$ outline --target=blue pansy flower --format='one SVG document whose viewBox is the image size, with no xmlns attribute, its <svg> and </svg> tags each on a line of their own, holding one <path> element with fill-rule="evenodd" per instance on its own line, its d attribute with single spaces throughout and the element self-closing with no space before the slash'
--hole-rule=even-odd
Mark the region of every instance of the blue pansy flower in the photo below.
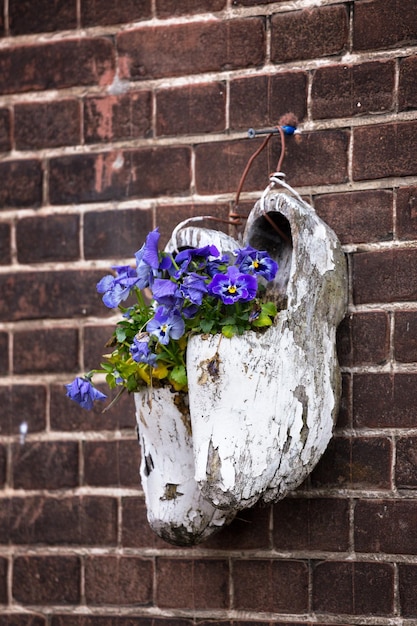
<svg viewBox="0 0 417 626">
<path fill-rule="evenodd" d="M 271 258 L 267 252 L 257 250 L 248 245 L 247 247 L 239 250 L 237 254 L 236 264 L 238 265 L 241 272 L 251 274 L 263 276 L 268 282 L 274 279 L 278 269 L 278 264 Z"/>
<path fill-rule="evenodd" d="M 184 277 L 180 290 L 181 293 L 184 298 L 190 301 L 190 302 L 199 306 L 202 304 L 203 297 L 208 291 L 207 285 L 205 279 L 197 273 L 192 272 Z"/>
<path fill-rule="evenodd" d="M 163 306 L 158 308 L 154 316 L 147 324 L 146 329 L 151 335 L 155 336 L 160 343 L 164 345 L 168 344 L 171 338 L 175 340 L 179 339 L 185 333 L 185 324 L 180 314 L 176 311 L 169 311 Z"/>
<path fill-rule="evenodd" d="M 166 306 L 173 307 L 178 301 L 182 300 L 180 291 L 178 285 L 174 282 L 168 279 L 162 279 L 156 278 L 152 286 L 152 291 L 154 299 L 159 303 Z"/>
<path fill-rule="evenodd" d="M 130 352 L 134 361 L 139 362 L 145 363 L 153 367 L 156 367 L 157 358 L 156 354 L 152 353 L 149 348 L 149 342 L 150 338 L 147 333 L 140 333 L 134 337 L 133 343 L 130 347 Z"/>
<path fill-rule="evenodd" d="M 208 245 L 201 248 L 190 248 L 182 251 L 177 254 L 174 260 L 175 264 L 178 268 L 173 275 L 177 278 L 184 274 L 193 260 L 200 259 L 204 262 L 200 266 L 204 267 L 210 257 L 217 258 L 220 254 L 216 246 L 212 245 Z"/>
<path fill-rule="evenodd" d="M 116 272 L 116 276 L 110 275 L 106 275 L 98 282 L 96 287 L 98 292 L 104 294 L 102 298 L 105 305 L 110 308 L 115 308 L 123 301 L 127 299 L 132 288 L 138 284 L 137 274 L 133 268 L 129 266 L 113 266 L 113 268 Z"/>
<path fill-rule="evenodd" d="M 232 304 L 240 301 L 244 302 L 249 301 L 255 298 L 257 290 L 257 281 L 255 277 L 251 275 L 241 273 L 236 266 L 229 266 L 226 274 L 216 274 L 208 286 L 209 292 L 222 300 L 224 304 Z"/>
<path fill-rule="evenodd" d="M 92 385 L 91 381 L 86 378 L 80 377 L 76 377 L 72 383 L 65 385 L 67 391 L 66 395 L 71 399 L 79 403 L 82 408 L 91 409 L 95 400 L 104 400 L 107 396 L 99 391 Z"/>
</svg>

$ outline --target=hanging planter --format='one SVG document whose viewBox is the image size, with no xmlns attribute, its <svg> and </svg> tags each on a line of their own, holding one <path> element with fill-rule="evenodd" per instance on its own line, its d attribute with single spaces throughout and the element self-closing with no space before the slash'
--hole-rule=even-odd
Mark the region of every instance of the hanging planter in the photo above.
<svg viewBox="0 0 417 626">
<path fill-rule="evenodd" d="M 236 511 L 251 506 L 259 499 L 268 502 L 282 498 L 305 479 L 321 457 L 331 437 L 340 399 L 340 376 L 335 345 L 336 329 L 345 313 L 347 279 L 344 255 L 335 234 L 297 194 L 291 195 L 282 191 L 283 179 L 275 177 L 249 216 L 244 237 L 247 244 L 266 251 L 278 262 L 280 269 L 274 281 L 268 284 L 267 297 L 275 299 L 280 309 L 273 325 L 261 333 L 247 332 L 229 339 L 219 335 L 190 337 L 187 353 L 190 405 L 196 473 L 196 479 L 205 498 L 220 508 Z"/>
</svg>

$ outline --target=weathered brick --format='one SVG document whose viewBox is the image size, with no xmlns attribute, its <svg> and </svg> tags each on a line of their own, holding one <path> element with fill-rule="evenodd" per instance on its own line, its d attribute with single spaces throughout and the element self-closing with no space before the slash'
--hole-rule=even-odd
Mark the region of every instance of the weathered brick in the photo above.
<svg viewBox="0 0 417 626">
<path fill-rule="evenodd" d="M 404 240 L 417 238 L 417 187 L 414 186 L 399 188 L 397 192 L 397 209 L 396 214 L 397 230 L 397 234 L 399 238 Z"/>
<path fill-rule="evenodd" d="M 76 5 L 76 0 L 56 0 L 52 3 L 48 0 L 40 0 L 34 3 L 29 0 L 9 0 L 9 26 L 11 35 L 23 35 L 33 33 L 49 32 L 59 30 L 67 30 L 76 28 L 77 24 Z"/>
<path fill-rule="evenodd" d="M 8 333 L 0 332 L 0 374 L 7 374 L 9 370 L 9 355 L 8 353 L 9 337 Z"/>
<path fill-rule="evenodd" d="M 191 217 L 202 216 L 209 216 L 215 218 L 219 218 L 219 221 L 207 219 L 198 222 L 198 227 L 223 231 L 228 233 L 228 225 L 223 223 L 222 220 L 227 220 L 230 206 L 226 204 L 216 203 L 212 205 L 206 204 L 193 204 L 165 206 L 157 206 L 155 211 L 156 215 L 156 223 L 161 234 L 160 243 L 161 249 L 171 237 L 173 230 L 177 224 Z"/>
<path fill-rule="evenodd" d="M 98 364 L 103 360 L 103 355 L 109 352 L 106 344 L 112 336 L 114 331 L 114 325 L 110 326 L 101 326 L 95 325 L 93 326 L 86 326 L 84 329 L 83 343 L 84 357 L 84 369 L 87 371 L 97 368 Z"/>
<path fill-rule="evenodd" d="M 307 99 L 307 76 L 305 72 L 299 71 L 273 75 L 263 75 L 233 79 L 230 83 L 230 128 L 235 129 L 247 129 L 251 127 L 259 128 L 277 125 L 281 117 L 291 111 L 301 122 L 306 115 Z"/>
<path fill-rule="evenodd" d="M 28 425 L 28 432 L 32 433 L 44 430 L 46 425 L 46 388 L 40 384 L 34 385 L 17 385 L 0 386 L 0 435 L 6 436 L 19 433 L 19 427 L 22 422 L 26 421 Z"/>
<path fill-rule="evenodd" d="M 388 438 L 378 437 L 368 437 L 353 439 L 335 436 L 330 442 L 328 447 L 318 464 L 311 474 L 311 486 L 320 488 L 377 489 L 391 489 L 391 475 L 392 449 L 391 442 Z"/>
<path fill-rule="evenodd" d="M 359 428 L 413 428 L 415 423 L 415 416 L 414 407 L 417 401 L 417 376 L 412 373 L 397 373 L 393 375 L 386 373 L 377 374 L 365 373 L 353 375 L 353 413 L 354 425 Z"/>
<path fill-rule="evenodd" d="M 104 306 L 95 288 L 97 283 L 103 276 L 103 271 L 90 271 L 85 270 L 69 271 L 29 272 L 7 275 L 0 275 L 0 291 L 2 295 L 0 302 L 0 320 L 16 321 L 26 319 L 51 318 L 66 318 L 93 315 L 105 315 Z"/>
<path fill-rule="evenodd" d="M 238 515 L 231 524 L 221 530 L 221 532 L 210 537 L 204 544 L 204 549 L 223 550 L 257 550 L 268 549 L 270 546 L 270 541 L 269 530 L 271 514 L 271 508 L 263 505 L 240 511 Z"/>
<path fill-rule="evenodd" d="M 123 547 L 144 548 L 165 548 L 169 545 L 161 539 L 151 529 L 147 520 L 147 511 L 145 502 L 143 497 L 130 496 L 122 498 L 122 536 L 121 540 Z"/>
<path fill-rule="evenodd" d="M 353 254 L 353 298 L 355 304 L 412 301 L 417 300 L 417 250 L 411 249 L 402 250 L 385 250 Z"/>
<path fill-rule="evenodd" d="M 273 511 L 274 518 L 273 543 L 274 548 L 280 551 L 297 550 L 344 551 L 348 550 L 349 542 L 349 509 L 347 501 L 335 499 L 316 499 L 286 498 L 274 506 Z"/>
<path fill-rule="evenodd" d="M 157 558 L 156 563 L 157 592 L 156 597 L 157 605 L 162 608 L 168 607 L 177 608 L 202 609 L 222 609 L 229 608 L 229 567 L 227 559 L 181 559 Z"/>
<path fill-rule="evenodd" d="M 82 0 L 81 5 L 81 24 L 86 27 L 115 24 L 126 22 L 136 21 L 144 19 L 149 19 L 151 16 L 151 0 L 125 0 L 121 3 L 110 0 L 101 0 L 99 3 L 94 0 Z"/>
<path fill-rule="evenodd" d="M 86 259 L 123 258 L 131 257 L 134 266 L 134 254 L 143 244 L 149 231 L 152 231 L 152 211 L 148 209 L 135 209 L 129 210 L 87 212 L 84 217 L 84 254 Z"/>
<path fill-rule="evenodd" d="M 415 591 L 417 587 L 417 568 L 415 564 L 400 563 L 398 566 L 399 578 L 399 594 L 401 611 L 401 615 L 407 618 L 413 617 L 417 617 L 417 597 Z"/>
<path fill-rule="evenodd" d="M 85 572 L 85 586 L 86 600 L 89 605 L 121 605 L 125 606 L 149 604 L 152 600 L 153 580 L 153 565 L 151 560 L 133 557 L 120 558 L 116 557 L 91 557 L 86 559 Z"/>
<path fill-rule="evenodd" d="M 40 103 L 26 103 L 16 105 L 14 109 L 14 129 L 15 147 L 20 150 L 27 150 L 47 148 L 69 145 L 75 145 L 80 143 L 80 104 L 75 100 L 63 100 L 54 102 Z"/>
<path fill-rule="evenodd" d="M 20 161 L 11 161 L 0 163 L 0 180 L 2 180 L 2 184 L 0 188 L 0 208 L 17 207 L 24 207 L 35 208 L 40 206 L 42 201 L 42 187 L 43 175 L 41 162 L 37 160 L 22 160 Z"/>
<path fill-rule="evenodd" d="M 42 604 L 46 603 L 62 605 L 79 603 L 80 599 L 81 564 L 79 558 L 75 556 L 23 556 L 14 558 L 13 569 L 13 598 L 18 602 L 29 604 Z"/>
<path fill-rule="evenodd" d="M 352 407 L 351 396 L 352 398 L 351 388 L 352 384 L 351 375 L 347 373 L 342 373 L 342 393 L 340 401 L 339 409 L 339 413 L 337 417 L 336 426 L 342 428 L 351 426 L 352 412 Z"/>
<path fill-rule="evenodd" d="M 167 18 L 176 15 L 199 13 L 205 12 L 207 11 L 211 13 L 219 11 L 225 8 L 227 3 L 226 0 L 200 0 L 197 2 L 194 0 L 186 0 L 179 3 L 175 0 L 156 0 L 156 13 L 159 18 Z"/>
<path fill-rule="evenodd" d="M 382 49 L 394 46 L 399 46 L 409 43 L 414 43 L 417 36 L 417 26 L 415 18 L 415 4 L 413 0 L 405 0 L 400 3 L 395 0 L 362 0 L 355 3 L 353 18 L 353 50 L 362 50 Z"/>
<path fill-rule="evenodd" d="M 78 444 L 74 442 L 32 442 L 26 441 L 24 445 L 16 444 L 12 445 L 12 476 L 14 489 L 54 489 L 69 488 L 78 486 Z"/>
<path fill-rule="evenodd" d="M 50 200 L 52 204 L 88 202 L 109 200 L 113 201 L 137 197 L 154 197 L 164 195 L 179 195 L 189 190 L 191 180 L 190 165 L 190 149 L 186 147 L 168 147 L 164 147 L 126 151 L 115 151 L 99 154 L 65 156 L 51 159 L 49 167 Z"/>
<path fill-rule="evenodd" d="M 156 136 L 172 135 L 199 134 L 224 131 L 225 127 L 226 111 L 226 87 L 224 83 L 219 82 L 176 88 L 165 89 L 156 91 Z"/>
<path fill-rule="evenodd" d="M 50 413 L 51 429 L 59 431 L 94 431 L 111 430 L 125 428 L 135 428 L 135 410 L 132 396 L 126 393 L 120 397 L 115 405 L 103 414 L 103 410 L 117 394 L 118 390 L 110 392 L 106 385 L 96 385 L 108 398 L 107 402 L 96 402 L 94 408 L 89 411 L 80 407 L 76 402 L 71 400 L 67 397 L 64 385 L 54 385 L 51 389 L 51 400 Z M 70 376 L 68 382 L 72 382 Z"/>
<path fill-rule="evenodd" d="M 415 501 L 409 500 L 363 500 L 356 503 L 354 518 L 354 532 L 355 550 L 360 552 L 369 553 L 403 554 L 413 555 L 417 554 L 417 505 Z"/>
<path fill-rule="evenodd" d="M 50 215 L 46 217 L 30 217 L 19 220 L 16 226 L 16 239 L 19 263 L 32 263 L 68 261 L 79 259 L 79 215 Z M 39 245 L 39 242 L 47 242 L 47 245 Z"/>
<path fill-rule="evenodd" d="M 84 471 L 84 484 L 95 486 L 123 486 L 140 488 L 139 465 L 140 459 L 139 442 L 135 439 L 133 440 L 102 441 L 100 442 L 88 441 L 83 443 Z"/>
<path fill-rule="evenodd" d="M 396 445 L 395 485 L 399 489 L 417 489 L 417 437 L 409 437 L 401 437 L 397 440 Z"/>
<path fill-rule="evenodd" d="M 6 558 L 0 558 L 0 604 L 7 604 L 8 600 L 7 581 L 8 563 Z"/>
<path fill-rule="evenodd" d="M 152 115 L 152 108 L 151 93 L 147 91 L 125 94 L 120 96 L 90 97 L 86 98 L 84 104 L 84 135 L 87 143 L 115 141 L 147 137 L 151 135 Z"/>
<path fill-rule="evenodd" d="M 276 14 L 272 16 L 271 23 L 272 30 L 271 35 L 271 62 L 278 63 L 340 54 L 346 49 L 348 42 L 348 16 L 345 6 L 316 7 L 315 8 Z"/>
<path fill-rule="evenodd" d="M 7 454 L 5 446 L 1 445 L 0 446 L 0 487 L 3 488 L 6 482 L 7 476 Z"/>
<path fill-rule="evenodd" d="M 0 0 L 0 35 L 2 38 L 5 34 L 4 19 L 4 8 L 5 0 Z"/>
<path fill-rule="evenodd" d="M 417 56 L 405 57 L 407 58 L 400 59 L 399 72 L 398 102 L 399 106 L 399 110 L 413 109 L 417 107 Z"/>
<path fill-rule="evenodd" d="M 393 239 L 393 193 L 389 190 L 365 190 L 356 192 L 342 193 L 333 193 L 315 196 L 314 201 L 314 206 L 318 214 L 337 234 L 342 244 L 385 241 Z"/>
<path fill-rule="evenodd" d="M 140 80 L 215 71 L 239 69 L 259 66 L 265 59 L 265 27 L 263 18 L 251 17 L 243 19 L 197 22 L 166 27 L 145 27 L 140 29 L 122 32 L 117 37 L 117 44 L 119 55 L 119 71 L 121 79 Z"/>
<path fill-rule="evenodd" d="M 308 609 L 308 564 L 301 561 L 289 560 L 243 559 L 233 561 L 234 601 L 233 608 L 239 610 L 287 613 L 305 613 Z"/>
<path fill-rule="evenodd" d="M 3 505 L 0 511 L 0 542 L 4 544 L 14 543 L 21 545 L 31 545 L 44 544 L 50 546 L 66 545 L 105 546 L 116 546 L 117 538 L 117 502 L 116 498 L 97 496 L 55 498 L 49 497 L 34 497 L 28 496 L 24 498 L 18 497 L 3 501 Z"/>
<path fill-rule="evenodd" d="M 0 49 L 0 93 L 7 94 L 50 89 L 61 89 L 75 86 L 106 85 L 112 82 L 115 70 L 115 53 L 111 40 L 103 37 L 58 41 L 43 44 L 18 46 Z"/>
<path fill-rule="evenodd" d="M 10 134 L 11 132 L 10 113 L 9 109 L 3 108 L 0 111 L 0 152 L 6 152 L 11 150 L 11 138 Z"/>
<path fill-rule="evenodd" d="M 23 614 L 15 613 L 7 614 L 5 611 L 0 617 L 0 626 L 46 626 L 45 618 L 38 615 L 34 615 L 28 611 Z"/>
<path fill-rule="evenodd" d="M 398 362 L 413 363 L 417 362 L 417 311 L 396 311 L 395 314 L 394 339 L 394 357 Z"/>
<path fill-rule="evenodd" d="M 417 131 L 417 121 L 405 122 L 363 127 L 354 129 L 353 142 L 353 180 L 377 179 L 386 177 L 412 175 L 417 173 L 417 165 L 413 155 L 414 143 L 414 138 Z"/>
<path fill-rule="evenodd" d="M 392 564 L 360 562 L 353 563 L 341 562 L 321 562 L 316 564 L 313 570 L 313 610 L 324 613 L 362 615 L 389 615 L 393 613 L 394 607 L 394 573 Z"/>
<path fill-rule="evenodd" d="M 52 616 L 51 626 L 195 626 L 196 623 L 199 626 L 232 626 L 230 622 L 216 621 L 209 620 L 208 622 L 198 620 L 197 623 L 194 619 L 178 618 L 158 618 L 139 616 L 128 616 L 114 615 L 110 616 L 96 615 L 67 615 L 58 615 Z M 240 626 L 241 622 L 233 622 L 233 626 Z M 251 626 L 258 626 L 258 624 L 251 622 Z"/>
<path fill-rule="evenodd" d="M 79 367 L 78 356 L 78 329 L 58 328 L 47 328 L 35 330 L 19 331 L 14 334 L 14 350 L 13 369 L 16 374 L 39 373 L 49 373 L 77 371 Z"/>
<path fill-rule="evenodd" d="M 395 64 L 392 60 L 387 62 L 370 62 L 352 66 L 338 65 L 318 69 L 313 73 L 312 96 L 312 110 L 313 118 L 319 119 L 324 118 L 347 117 L 369 113 L 379 113 L 393 110 L 394 102 L 395 72 Z"/>
<path fill-rule="evenodd" d="M 5 223 L 0 223 L 0 265 L 7 265 L 11 263 L 11 229 L 9 224 Z"/>
<path fill-rule="evenodd" d="M 387 313 L 380 311 L 372 311 L 374 312 L 359 313 L 350 315 L 343 320 L 338 330 L 337 345 L 339 361 L 341 365 L 348 366 L 379 364 L 385 363 L 389 357 L 390 337 L 389 318 Z"/>
</svg>

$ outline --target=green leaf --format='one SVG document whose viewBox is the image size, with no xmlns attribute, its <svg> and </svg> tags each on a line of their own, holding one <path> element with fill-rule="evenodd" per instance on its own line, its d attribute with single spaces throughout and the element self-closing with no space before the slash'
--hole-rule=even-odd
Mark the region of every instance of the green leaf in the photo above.
<svg viewBox="0 0 417 626">
<path fill-rule="evenodd" d="M 171 372 L 170 376 L 174 381 L 180 385 L 184 385 L 184 387 L 187 383 L 187 378 L 185 366 L 181 365 L 178 365 L 173 368 Z"/>
<path fill-rule="evenodd" d="M 277 314 L 277 309 L 276 305 L 272 302 L 268 302 L 263 304 L 262 303 L 261 309 L 262 307 L 262 313 L 270 316 L 273 317 Z"/>
<path fill-rule="evenodd" d="M 230 338 L 237 334 L 239 329 L 236 325 L 226 325 L 222 327 L 222 334 L 226 337 Z"/>
<path fill-rule="evenodd" d="M 212 330 L 214 322 L 213 320 L 208 320 L 204 319 L 200 321 L 200 326 L 203 333 L 210 333 L 211 329 Z"/>
<path fill-rule="evenodd" d="M 126 330 L 120 326 L 117 326 L 115 331 L 115 335 L 118 342 L 121 343 L 126 339 Z"/>
<path fill-rule="evenodd" d="M 252 326 L 257 327 L 257 328 L 271 326 L 273 322 L 273 321 L 269 315 L 264 315 L 262 312 L 259 317 L 255 320 L 252 322 Z"/>
</svg>

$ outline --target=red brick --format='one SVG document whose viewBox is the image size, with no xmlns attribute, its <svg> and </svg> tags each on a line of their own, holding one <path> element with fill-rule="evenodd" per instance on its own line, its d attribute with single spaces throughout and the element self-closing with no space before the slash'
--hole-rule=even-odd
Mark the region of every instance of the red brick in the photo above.
<svg viewBox="0 0 417 626">
<path fill-rule="evenodd" d="M 96 284 L 103 276 L 103 271 L 91 271 L 83 270 L 69 271 L 33 272 L 27 272 L 11 275 L 0 275 L 0 292 L 3 296 L 0 300 L 0 320 L 16 321 L 26 319 L 53 318 L 67 318 L 94 315 L 104 315 L 109 312 L 104 310 L 104 306 L 99 295 L 96 291 Z"/>
<path fill-rule="evenodd" d="M 348 366 L 380 364 L 384 364 L 387 360 L 389 356 L 390 338 L 389 318 L 387 313 L 380 311 L 352 314 L 344 319 L 338 329 L 337 344 L 339 361 L 341 365 Z"/>
<path fill-rule="evenodd" d="M 22 421 L 28 422 L 28 432 L 33 433 L 43 431 L 46 425 L 46 389 L 41 384 L 33 385 L 17 385 L 0 386 L 0 435 L 5 436 L 18 434 L 20 425 Z M 28 416 L 28 407 L 30 407 L 30 413 Z"/>
<path fill-rule="evenodd" d="M 110 0 L 101 0 L 98 2 L 95 0 L 82 0 L 81 5 L 81 22 L 82 26 L 87 27 L 115 24 L 126 22 L 137 21 L 151 18 L 151 0 L 125 0 L 121 3 Z"/>
<path fill-rule="evenodd" d="M 112 42 L 106 38 L 85 38 L 35 45 L 17 46 L 0 50 L 0 93 L 6 94 L 33 91 L 42 91 L 48 89 L 61 89 L 75 86 L 106 85 L 112 82 L 115 70 L 114 48 Z"/>
<path fill-rule="evenodd" d="M 0 374 L 7 374 L 9 370 L 9 356 L 8 351 L 9 339 L 9 335 L 4 332 L 0 332 Z"/>
<path fill-rule="evenodd" d="M 163 147 L 125 151 L 114 151 L 100 154 L 72 155 L 51 159 L 49 169 L 50 199 L 52 204 L 124 200 L 136 197 L 153 197 L 165 195 L 179 195 L 189 190 L 191 180 L 190 167 L 190 149 L 186 147 L 167 147 Z"/>
<path fill-rule="evenodd" d="M 274 505 L 273 545 L 275 550 L 282 551 L 292 550 L 345 551 L 349 549 L 349 508 L 347 500 L 331 499 L 315 499 L 287 498 Z"/>
<path fill-rule="evenodd" d="M 10 135 L 11 131 L 10 114 L 9 109 L 3 108 L 0 111 L 0 152 L 6 152 L 11 150 L 11 139 Z"/>
<path fill-rule="evenodd" d="M 120 558 L 116 557 L 91 557 L 86 559 L 85 574 L 86 602 L 90 605 L 142 605 L 151 603 L 153 586 L 153 568 L 152 561 L 133 557 Z"/>
<path fill-rule="evenodd" d="M 394 610 L 394 573 L 392 564 L 359 562 L 355 563 L 341 562 L 318 562 L 313 571 L 313 610 L 324 613 L 362 615 L 391 615 Z"/>
<path fill-rule="evenodd" d="M 289 72 L 275 75 L 260 75 L 253 77 L 238 78 L 231 81 L 230 86 L 230 128 L 235 129 L 261 128 L 277 125 L 281 117 L 288 112 L 293 112 L 301 123 L 306 114 L 307 86 L 307 76 L 305 72 Z"/>
<path fill-rule="evenodd" d="M 121 440 L 105 442 L 100 442 L 88 441 L 83 444 L 84 468 L 84 484 L 95 486 L 123 486 L 136 488 L 140 488 L 139 467 L 140 457 L 138 440 Z"/>
<path fill-rule="evenodd" d="M 312 110 L 313 118 L 319 119 L 324 118 L 347 117 L 369 113 L 378 113 L 393 110 L 394 103 L 395 67 L 394 61 L 386 62 L 370 62 L 352 66 L 340 65 L 317 69 L 313 74 L 312 95 Z"/>
<path fill-rule="evenodd" d="M 315 196 L 314 201 L 314 207 L 319 215 L 336 233 L 342 244 L 365 243 L 393 240 L 393 195 L 391 190 L 367 190 L 362 191 L 343 193 L 333 193 Z"/>
<path fill-rule="evenodd" d="M 14 127 L 15 147 L 20 150 L 29 150 L 79 144 L 80 140 L 80 104 L 75 100 L 63 100 L 54 102 L 42 103 L 26 103 L 16 105 L 14 111 Z"/>
<path fill-rule="evenodd" d="M 78 358 L 78 333 L 77 329 L 47 328 L 35 330 L 19 331 L 14 334 L 14 356 L 13 369 L 16 374 L 41 373 L 51 373 L 77 371 L 79 367 Z"/>
<path fill-rule="evenodd" d="M 415 501 L 409 500 L 365 500 L 357 502 L 355 509 L 354 532 L 355 550 L 360 552 L 369 553 L 402 554 L 413 555 L 417 554 L 417 505 Z"/>
<path fill-rule="evenodd" d="M 4 544 L 34 545 L 41 544 L 51 546 L 65 545 L 106 546 L 115 546 L 117 541 L 117 502 L 116 498 L 98 496 L 92 497 L 70 497 L 60 498 L 27 496 L 23 498 L 18 497 L 8 500 L 4 499 L 0 511 L 0 542 Z"/>
<path fill-rule="evenodd" d="M 8 614 L 5 611 L 0 617 L 0 626 L 46 626 L 45 618 L 38 615 L 34 615 L 28 611 L 23 614 L 16 613 Z"/>
<path fill-rule="evenodd" d="M 311 475 L 311 486 L 321 489 L 325 488 L 348 489 L 391 489 L 391 481 L 392 447 L 389 438 L 371 437 L 353 439 L 335 436 L 330 442 L 326 451 Z"/>
<path fill-rule="evenodd" d="M 415 18 L 415 5 L 414 0 L 404 0 L 400 3 L 396 0 L 362 0 L 355 3 L 353 25 L 353 50 L 362 50 L 382 49 L 395 46 L 399 46 L 409 43 L 414 43 L 417 36 L 417 24 Z"/>
<path fill-rule="evenodd" d="M 156 15 L 160 18 L 167 18 L 176 15 L 192 14 L 197 13 L 209 12 L 211 13 L 223 10 L 227 4 L 226 0 L 198 0 L 198 3 L 194 0 L 188 0 L 178 3 L 177 0 L 156 0 Z"/>
<path fill-rule="evenodd" d="M 7 476 L 7 454 L 5 446 L 1 445 L 0 446 L 0 488 L 4 488 L 6 482 Z"/>
<path fill-rule="evenodd" d="M 417 311 L 397 311 L 395 314 L 394 339 L 394 357 L 398 362 L 413 363 L 417 361 Z"/>
<path fill-rule="evenodd" d="M 157 594 L 156 603 L 161 608 L 215 609 L 224 609 L 229 608 L 229 568 L 227 559 L 206 559 L 205 560 L 158 558 L 156 562 Z"/>
<path fill-rule="evenodd" d="M 404 240 L 417 238 L 417 187 L 414 186 L 399 188 L 397 192 L 397 209 L 396 213 L 397 229 L 397 234 L 399 238 Z"/>
<path fill-rule="evenodd" d="M 0 224 L 0 265 L 7 265 L 11 264 L 11 228 L 9 224 L 5 223 Z"/>
<path fill-rule="evenodd" d="M 402 250 L 385 250 L 353 254 L 353 298 L 355 304 L 413 301 L 417 299 L 417 250 L 411 249 Z"/>
<path fill-rule="evenodd" d="M 263 18 L 252 18 L 218 21 L 192 22 L 185 24 L 166 27 L 148 27 L 120 33 L 117 38 L 117 44 L 120 62 L 119 71 L 121 79 L 142 80 L 214 71 L 241 69 L 260 66 L 265 59 L 265 27 Z"/>
<path fill-rule="evenodd" d="M 132 548 L 165 548 L 169 545 L 152 531 L 147 520 L 147 511 L 145 502 L 143 497 L 130 496 L 122 498 L 122 536 L 121 540 L 123 547 Z M 171 544 L 170 549 L 174 548 Z"/>
<path fill-rule="evenodd" d="M 399 106 L 399 110 L 413 109 L 417 107 L 417 56 L 412 56 L 400 60 L 398 98 Z"/>
<path fill-rule="evenodd" d="M 331 55 L 340 54 L 346 49 L 348 42 L 348 15 L 344 6 L 329 6 L 277 14 L 272 16 L 271 24 L 272 28 L 271 39 L 271 62 L 276 63 L 321 57 Z"/>
<path fill-rule="evenodd" d="M 129 93 L 119 96 L 92 97 L 86 98 L 84 105 L 84 135 L 87 143 L 114 141 L 147 137 L 151 135 L 152 111 L 151 93 L 147 91 Z"/>
<path fill-rule="evenodd" d="M 226 86 L 223 82 L 205 84 L 160 90 L 156 91 L 156 136 L 172 135 L 201 134 L 225 130 Z"/>
<path fill-rule="evenodd" d="M 8 600 L 7 582 L 8 562 L 6 558 L 0 558 L 0 604 L 7 604 Z"/>
<path fill-rule="evenodd" d="M 412 175 L 417 173 L 417 167 L 414 155 L 414 138 L 417 131 L 417 121 L 387 124 L 358 128 L 354 129 L 353 156 L 353 180 L 377 179 L 387 177 Z"/>
<path fill-rule="evenodd" d="M 42 604 L 46 603 L 62 605 L 80 603 L 81 562 L 79 558 L 74 556 L 23 556 L 14 558 L 13 569 L 13 594 L 15 601 L 28 604 Z"/>
<path fill-rule="evenodd" d="M 45 217 L 30 217 L 19 220 L 16 226 L 16 239 L 19 263 L 29 263 L 54 262 L 77 260 L 79 256 L 79 215 L 49 215 Z M 39 245 L 39 242 L 47 242 L 47 245 Z"/>
<path fill-rule="evenodd" d="M 270 546 L 270 531 L 271 507 L 265 507 L 265 505 L 260 505 L 240 511 L 238 516 L 233 520 L 231 524 L 224 528 L 219 533 L 214 535 L 204 542 L 204 549 L 223 550 L 257 550 L 268 549 Z"/>
<path fill-rule="evenodd" d="M 353 378 L 353 412 L 354 426 L 360 428 L 414 428 L 415 422 L 415 414 L 414 407 L 417 401 L 417 376 L 412 373 L 397 373 L 393 375 L 386 373 L 376 374 L 366 373 L 364 374 L 355 374 Z"/>
<path fill-rule="evenodd" d="M 134 265 L 134 255 L 144 242 L 148 232 L 152 230 L 152 211 L 141 209 L 126 210 L 87 212 L 84 217 L 84 254 L 86 259 L 114 259 L 118 257 L 125 259 L 131 256 Z"/>
<path fill-rule="evenodd" d="M 78 444 L 74 442 L 32 442 L 26 441 L 24 445 L 16 444 L 12 445 L 12 477 L 14 489 L 46 489 L 51 490 L 55 489 L 72 488 L 78 486 Z"/>
<path fill-rule="evenodd" d="M 2 38 L 5 34 L 4 19 L 4 10 L 5 0 L 0 0 L 0 35 Z"/>
<path fill-rule="evenodd" d="M 348 373 L 342 373 L 342 393 L 340 401 L 339 409 L 339 413 L 337 417 L 336 426 L 340 428 L 350 427 L 351 423 L 352 414 L 351 397 L 352 397 L 351 388 L 352 384 L 351 380 L 352 376 Z"/>
<path fill-rule="evenodd" d="M 37 0 L 36 4 L 29 0 L 9 0 L 9 26 L 11 35 L 21 35 L 33 33 L 51 32 L 59 30 L 68 30 L 76 28 L 77 24 L 76 5 L 76 0 L 56 0 L 52 3 L 48 0 Z"/>
<path fill-rule="evenodd" d="M 417 437 L 409 437 L 400 437 L 396 443 L 396 455 L 395 478 L 395 484 L 398 489 L 417 489 L 417 456 L 416 452 L 417 448 Z"/>
<path fill-rule="evenodd" d="M 234 608 L 238 610 L 287 613 L 305 613 L 308 609 L 308 564 L 301 561 L 287 560 L 269 560 L 263 559 L 249 560 L 233 560 L 232 566 L 234 585 Z"/>
<path fill-rule="evenodd" d="M 88 371 L 95 369 L 102 360 L 103 355 L 108 352 L 108 348 L 106 344 L 112 336 L 114 329 L 114 325 L 110 326 L 101 326 L 96 325 L 84 327 L 83 345 L 84 355 L 84 369 Z"/>
<path fill-rule="evenodd" d="M 399 578 L 399 594 L 401 611 L 401 615 L 407 618 L 412 617 L 417 617 L 417 597 L 415 591 L 417 587 L 417 568 L 415 564 L 400 563 L 398 566 Z"/>
<path fill-rule="evenodd" d="M 41 162 L 36 160 L 23 160 L 19 161 L 11 161 L 0 163 L 0 180 L 2 180 L 2 184 L 0 188 L 0 204 L 1 208 L 16 207 L 22 207 L 35 208 L 40 206 L 42 201 L 42 187 L 43 175 Z"/>
<path fill-rule="evenodd" d="M 71 400 L 67 397 L 64 385 L 54 385 L 51 389 L 51 401 L 50 414 L 51 426 L 53 430 L 69 432 L 78 431 L 95 431 L 112 430 L 124 428 L 135 428 L 135 410 L 132 396 L 125 392 L 118 400 L 115 405 L 103 414 L 103 410 L 115 397 L 119 390 L 110 391 L 105 384 L 97 386 L 109 399 L 105 402 L 97 402 L 93 409 L 89 411 L 80 407 L 76 402 Z M 68 384 L 72 381 L 73 375 L 68 377 Z"/>
</svg>

